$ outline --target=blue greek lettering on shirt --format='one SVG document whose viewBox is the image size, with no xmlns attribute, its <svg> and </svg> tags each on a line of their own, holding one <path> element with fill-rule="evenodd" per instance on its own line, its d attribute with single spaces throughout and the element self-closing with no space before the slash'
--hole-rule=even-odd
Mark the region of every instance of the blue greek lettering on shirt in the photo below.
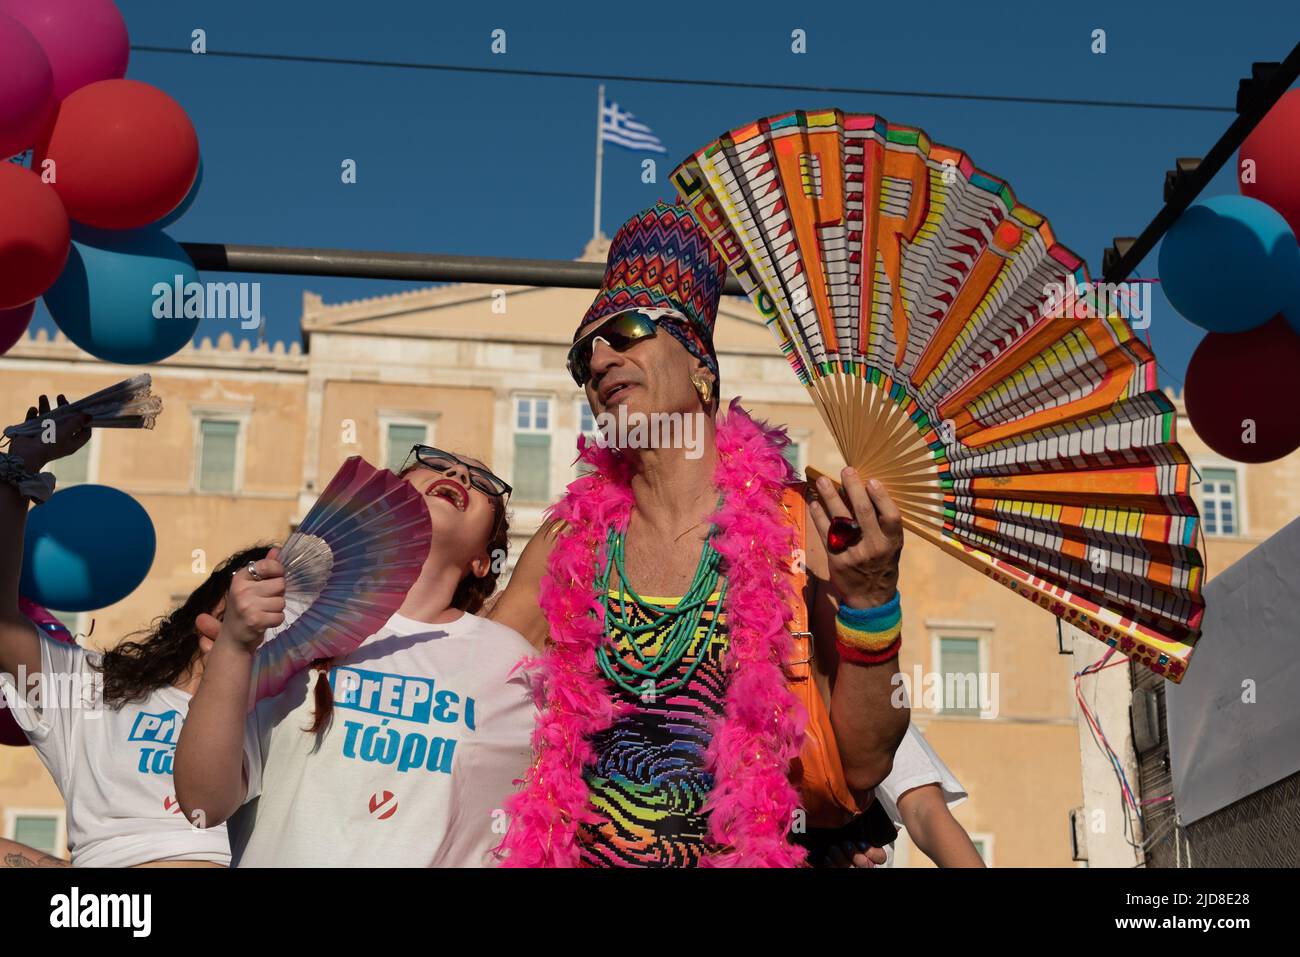
<svg viewBox="0 0 1300 957">
<path fill-rule="evenodd" d="M 161 713 L 155 714 L 141 711 L 136 717 L 128 737 L 128 741 L 145 741 L 158 744 L 175 744 L 178 739 L 182 721 L 179 712 L 174 709 Z"/>
<path fill-rule="evenodd" d="M 338 666 L 330 670 L 329 679 L 336 707 L 423 724 L 433 721 L 446 724 L 461 722 L 471 731 L 475 730 L 474 698 L 464 697 L 451 689 L 437 689 L 434 679 L 377 672 L 356 668 Z"/>
<path fill-rule="evenodd" d="M 180 713 L 174 709 L 160 713 L 139 712 L 128 735 L 128 742 L 143 742 L 152 746 L 140 748 L 137 771 L 143 774 L 172 775 L 176 743 L 179 737 L 182 720 Z"/>
<path fill-rule="evenodd" d="M 414 770 L 451 774 L 457 741 L 424 728 L 412 729 L 405 722 L 431 726 L 461 724 L 471 732 L 475 730 L 475 700 L 450 689 L 441 688 L 430 678 L 389 674 L 351 667 L 337 666 L 328 673 L 336 707 L 378 717 L 380 723 L 372 724 L 358 720 L 345 720 L 342 753 L 346 758 L 390 766 L 403 773 Z"/>
<path fill-rule="evenodd" d="M 394 766 L 401 772 L 422 768 L 428 771 L 446 774 L 451 773 L 457 740 L 438 736 L 428 737 L 419 730 L 403 730 L 390 726 L 390 718 L 383 718 L 379 725 L 365 725 L 358 721 L 346 720 L 342 755 L 348 758 Z"/>
</svg>

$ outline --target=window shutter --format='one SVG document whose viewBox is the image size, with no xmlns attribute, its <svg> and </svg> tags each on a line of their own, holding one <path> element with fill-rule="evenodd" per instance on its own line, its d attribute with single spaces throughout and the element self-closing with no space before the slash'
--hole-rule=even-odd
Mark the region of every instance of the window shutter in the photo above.
<svg viewBox="0 0 1300 957">
<path fill-rule="evenodd" d="M 58 819 L 52 816 L 18 815 L 15 819 L 13 840 L 54 856 L 61 856 L 63 850 L 56 847 L 58 835 Z"/>
<path fill-rule="evenodd" d="M 72 455 L 50 462 L 45 469 L 56 477 L 56 487 L 60 489 L 88 482 L 89 476 L 90 442 L 89 442 Z"/>
<path fill-rule="evenodd" d="M 955 714 L 979 714 L 978 690 L 979 686 L 979 644 L 977 639 L 963 638 L 940 638 L 940 672 L 944 677 L 943 712 Z M 961 698 L 954 693 L 960 690 Z M 949 675 L 959 676 L 950 680 Z"/>
<path fill-rule="evenodd" d="M 427 428 L 423 425 L 399 424 L 389 424 L 387 431 L 387 458 L 386 467 L 393 472 L 399 472 L 411 451 L 412 446 L 419 444 L 427 444 Z"/>
<path fill-rule="evenodd" d="M 551 438 L 549 434 L 529 433 L 516 433 L 514 439 L 514 469 L 512 485 L 514 489 L 514 495 L 519 501 L 534 502 L 549 502 L 549 483 Z"/>
<path fill-rule="evenodd" d="M 233 492 L 235 484 L 235 471 L 239 423 L 230 421 L 202 420 L 201 425 L 201 437 L 199 491 L 208 492 Z"/>
</svg>

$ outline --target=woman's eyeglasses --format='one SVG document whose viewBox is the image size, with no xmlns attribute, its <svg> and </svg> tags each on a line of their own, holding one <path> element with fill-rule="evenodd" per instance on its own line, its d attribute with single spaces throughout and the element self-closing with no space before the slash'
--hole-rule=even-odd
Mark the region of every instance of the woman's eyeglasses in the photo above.
<svg viewBox="0 0 1300 957">
<path fill-rule="evenodd" d="M 419 464 L 435 471 L 445 473 L 460 465 L 466 470 L 472 487 L 486 494 L 498 497 L 512 494 L 512 487 L 487 469 L 465 462 L 454 455 L 427 445 L 414 445 L 407 459 L 408 466 L 412 454 Z"/>
<path fill-rule="evenodd" d="M 655 309 L 633 309 L 616 314 L 573 344 L 568 354 L 567 367 L 578 387 L 585 387 L 591 376 L 590 365 L 596 338 L 604 339 L 616 352 L 624 352 L 637 343 L 656 335 L 658 322 L 667 319 L 685 321 L 685 317 L 672 310 L 659 308 Z"/>
</svg>

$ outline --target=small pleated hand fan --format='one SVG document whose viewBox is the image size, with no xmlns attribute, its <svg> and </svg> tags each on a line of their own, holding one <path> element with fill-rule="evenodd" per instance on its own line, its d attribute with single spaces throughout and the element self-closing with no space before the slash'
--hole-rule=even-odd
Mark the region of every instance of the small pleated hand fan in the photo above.
<svg viewBox="0 0 1300 957">
<path fill-rule="evenodd" d="M 91 415 L 91 428 L 131 428 L 154 429 L 156 417 L 162 412 L 162 399 L 151 394 L 151 375 L 141 374 L 122 381 L 91 395 L 51 410 L 48 415 L 38 417 L 5 428 L 3 434 L 7 437 L 40 435 L 45 419 L 57 420 L 73 414 L 85 412 Z"/>
<path fill-rule="evenodd" d="M 905 528 L 1175 682 L 1182 678 L 1201 625 L 1203 563 L 1196 546 L 1199 521 L 1190 493 L 1190 460 L 1174 439 L 1175 409 L 1157 387 L 1154 357 L 1103 297 L 1092 296 L 1085 263 L 1057 242 L 1045 218 L 1017 202 L 1008 184 L 975 168 L 966 153 L 932 143 L 923 132 L 872 116 L 831 111 L 786 113 L 733 130 L 687 159 L 673 174 L 674 183 L 752 299 L 832 432 L 844 458 L 864 476 L 881 480 L 903 513 Z"/>
<path fill-rule="evenodd" d="M 317 659 L 341 656 L 356 648 L 390 619 L 418 577 L 430 551 L 431 525 L 426 503 L 411 484 L 385 469 L 376 469 L 357 455 L 347 459 L 300 524 L 281 546 L 279 560 L 285 565 L 285 623 L 267 633 L 255 656 L 252 674 L 252 702 L 276 695 L 285 688 L 291 677 Z"/>
</svg>

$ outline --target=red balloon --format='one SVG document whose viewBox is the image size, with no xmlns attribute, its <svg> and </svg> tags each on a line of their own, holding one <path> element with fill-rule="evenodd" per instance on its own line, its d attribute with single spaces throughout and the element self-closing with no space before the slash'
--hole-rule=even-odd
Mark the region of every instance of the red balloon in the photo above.
<svg viewBox="0 0 1300 957">
<path fill-rule="evenodd" d="M 1239 151 L 1238 177 L 1242 194 L 1265 202 L 1285 218 L 1295 232 L 1300 236 L 1300 178 L 1295 171 L 1300 158 L 1300 88 L 1286 92 L 1244 141 Z M 1254 160 L 1253 183 L 1240 182 L 1242 172 L 1241 161 Z"/>
<path fill-rule="evenodd" d="M 1281 314 L 1263 325 L 1241 333 L 1209 333 L 1197 347 L 1188 366 L 1183 398 L 1193 430 L 1211 449 L 1232 460 L 1249 463 L 1274 461 L 1300 448 L 1300 414 L 1295 406 L 1294 387 L 1300 375 L 1300 339 Z"/>
<path fill-rule="evenodd" d="M 4 354 L 22 338 L 34 314 L 36 302 L 33 301 L 24 306 L 20 306 L 14 309 L 0 309 L 0 355 Z"/>
<path fill-rule="evenodd" d="M 29 740 L 18 725 L 4 702 L 0 700 L 0 745 L 16 747 L 29 745 Z"/>
<path fill-rule="evenodd" d="M 143 227 L 166 216 L 185 199 L 197 173 L 200 149 L 193 125 L 184 110 L 170 96 L 151 85 L 125 78 L 95 82 L 74 92 L 62 103 L 50 131 L 36 144 L 32 167 L 38 170 L 47 158 L 55 162 L 55 186 L 72 220 L 97 228 L 126 230 Z"/>
<path fill-rule="evenodd" d="M 63 269 L 70 251 L 70 226 L 67 214 L 56 192 L 30 170 L 11 163 L 0 163 L 0 309 L 9 309 L 24 305 L 39 297 L 57 280 Z"/>
</svg>

